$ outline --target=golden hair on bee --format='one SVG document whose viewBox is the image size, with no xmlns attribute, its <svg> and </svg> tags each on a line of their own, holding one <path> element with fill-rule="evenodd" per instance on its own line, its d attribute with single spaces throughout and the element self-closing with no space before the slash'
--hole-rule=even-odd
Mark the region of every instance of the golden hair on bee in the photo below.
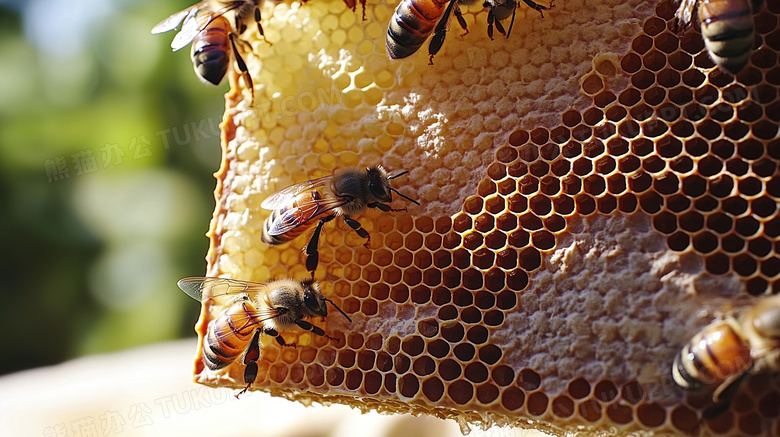
<svg viewBox="0 0 780 437">
<path fill-rule="evenodd" d="M 390 206 L 394 193 L 418 205 L 419 202 L 405 195 L 390 185 L 390 181 L 409 172 L 404 170 L 390 177 L 380 165 L 366 168 L 353 167 L 337 170 L 331 175 L 290 186 L 271 195 L 262 202 L 261 206 L 272 211 L 271 215 L 265 221 L 261 235 L 262 241 L 272 246 L 292 241 L 313 227 L 315 229 L 304 251 L 306 255 L 306 268 L 313 276 L 319 261 L 318 244 L 322 225 L 340 216 L 344 222 L 361 237 L 366 239 L 365 246 L 369 247 L 370 235 L 353 216 L 362 213 L 369 208 L 374 208 L 384 212 L 393 212 L 406 211 L 406 208 L 395 209 Z"/>
<path fill-rule="evenodd" d="M 351 324 L 351 319 L 339 306 L 323 295 L 320 283 L 312 279 L 297 281 L 290 279 L 283 279 L 262 283 L 215 277 L 188 277 L 178 281 L 179 288 L 196 300 L 203 301 L 222 296 L 230 298 L 218 316 L 209 323 L 203 345 L 204 362 L 209 369 L 218 370 L 229 365 L 242 356 L 242 363 L 245 367 L 244 376 L 245 388 L 238 393 L 236 397 L 248 390 L 256 379 L 258 371 L 257 361 L 261 358 L 260 334 L 272 336 L 280 346 L 295 347 L 295 343 L 288 343 L 280 333 L 297 327 L 336 342 L 336 337 L 327 336 L 323 329 L 305 320 L 317 316 L 325 319 L 328 314 L 326 303 L 332 304 Z"/>
</svg>

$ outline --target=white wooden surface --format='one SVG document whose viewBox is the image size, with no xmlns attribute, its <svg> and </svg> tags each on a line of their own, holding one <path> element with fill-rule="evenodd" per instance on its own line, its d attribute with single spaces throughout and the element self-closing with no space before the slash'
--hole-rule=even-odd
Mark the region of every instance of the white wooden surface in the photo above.
<svg viewBox="0 0 780 437">
<path fill-rule="evenodd" d="M 258 392 L 246 393 L 240 400 L 234 399 L 234 390 L 209 388 L 192 382 L 190 372 L 195 351 L 194 338 L 110 354 L 79 358 L 59 365 L 25 371 L 0 377 L 0 436 L 19 437 L 195 436 L 216 437 L 251 436 L 264 437 L 287 436 L 389 437 L 461 436 L 460 429 L 455 422 L 433 418 L 398 415 L 363 414 L 346 406 L 338 405 L 326 407 L 316 404 L 310 407 Z M 476 437 L 541 437 L 546 435 L 532 431 L 494 428 L 486 431 L 474 430 L 470 435 Z"/>
</svg>

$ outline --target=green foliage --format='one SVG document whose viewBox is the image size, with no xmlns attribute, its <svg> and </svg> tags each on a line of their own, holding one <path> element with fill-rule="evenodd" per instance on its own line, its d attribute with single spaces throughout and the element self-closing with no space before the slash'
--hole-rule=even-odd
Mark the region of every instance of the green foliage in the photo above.
<svg viewBox="0 0 780 437">
<path fill-rule="evenodd" d="M 0 373 L 59 362 L 82 354 L 103 352 L 190 335 L 200 307 L 176 287 L 177 278 L 204 273 L 208 242 L 205 235 L 213 207 L 213 175 L 220 163 L 219 138 L 215 130 L 221 118 L 227 86 L 209 87 L 199 81 L 192 70 L 188 48 L 172 54 L 169 45 L 174 33 L 153 36 L 149 30 L 164 17 L 189 6 L 190 2 L 141 0 L 132 3 L 113 1 L 111 15 L 88 24 L 86 43 L 61 53 L 44 51 L 29 40 L 20 13 L 0 8 L 0 88 L 0 279 L 0 318 L 5 333 Z M 77 43 L 64 37 L 64 43 Z"/>
</svg>

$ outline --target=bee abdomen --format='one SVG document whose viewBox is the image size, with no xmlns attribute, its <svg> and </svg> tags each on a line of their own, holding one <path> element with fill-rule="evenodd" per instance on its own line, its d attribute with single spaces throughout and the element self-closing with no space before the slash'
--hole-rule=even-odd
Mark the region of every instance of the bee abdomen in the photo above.
<svg viewBox="0 0 780 437">
<path fill-rule="evenodd" d="M 252 338 L 256 330 L 260 328 L 260 322 L 254 314 L 256 310 L 250 303 L 240 302 L 230 307 L 210 324 L 203 345 L 203 353 L 207 366 L 214 371 L 227 366 L 244 352 Z"/>
<path fill-rule="evenodd" d="M 285 238 L 285 234 L 279 235 L 275 235 L 271 234 L 270 230 L 274 223 L 278 218 L 282 211 L 278 210 L 274 210 L 271 214 L 265 221 L 262 229 L 261 236 L 261 240 L 265 243 L 271 245 L 277 245 L 291 240 Z"/>
<path fill-rule="evenodd" d="M 229 64 L 229 41 L 228 33 L 229 29 L 225 27 L 225 24 L 229 24 L 226 19 L 224 23 L 215 20 L 192 42 L 191 55 L 196 72 L 199 77 L 205 81 L 214 85 L 220 84 L 227 72 Z"/>
<path fill-rule="evenodd" d="M 204 340 L 203 355 L 209 368 L 213 370 L 220 369 L 227 366 L 242 354 L 251 338 L 254 329 L 250 331 L 249 335 L 243 335 L 242 333 L 234 331 L 226 335 L 223 333 L 217 333 L 215 328 L 211 327 L 208 331 Z M 220 338 L 221 334 L 225 338 Z"/>
<path fill-rule="evenodd" d="M 681 351 L 675 359 L 672 371 L 674 381 L 683 388 L 689 390 L 694 390 L 707 386 L 716 387 L 732 377 L 741 374 L 751 367 L 753 363 L 749 345 L 730 323 L 723 322 L 714 325 L 697 334 Z"/>
<path fill-rule="evenodd" d="M 280 210 L 274 210 L 264 223 L 264 224 L 261 234 L 261 240 L 265 243 L 271 245 L 276 245 L 285 243 L 291 241 L 296 238 L 310 227 L 306 224 L 302 224 L 294 227 L 285 233 L 279 234 L 275 234 L 271 233 L 271 229 L 276 221 L 282 219 L 278 218 L 288 209 L 282 209 Z"/>
<path fill-rule="evenodd" d="M 698 390 L 702 385 L 699 380 L 690 374 L 683 363 L 685 363 L 685 358 L 680 359 L 687 356 L 688 345 L 683 350 L 675 356 L 672 368 L 672 376 L 675 383 L 679 386 L 686 390 Z"/>
<path fill-rule="evenodd" d="M 389 24 L 386 39 L 387 51 L 392 59 L 405 58 L 416 52 L 430 35 L 444 11 L 447 1 L 440 2 L 436 0 L 403 0 L 398 6 Z"/>
<path fill-rule="evenodd" d="M 265 243 L 271 245 L 276 245 L 291 241 L 299 236 L 309 229 L 317 220 L 313 220 L 318 214 L 319 208 L 316 203 L 322 199 L 322 196 L 316 191 L 302 193 L 296 196 L 294 200 L 288 206 L 272 211 L 271 215 L 265 220 L 261 235 L 261 240 Z M 284 220 L 283 224 L 286 231 L 282 233 L 272 232 L 274 225 L 279 220 Z M 280 218 L 289 211 L 294 212 L 286 215 L 285 218 Z"/>
<path fill-rule="evenodd" d="M 740 2 L 723 2 L 711 1 L 700 5 L 699 16 L 701 24 L 701 31 L 704 38 L 706 48 L 715 62 L 733 74 L 737 73 L 748 63 L 754 40 L 754 26 L 751 7 L 748 0 Z"/>
<path fill-rule="evenodd" d="M 206 337 L 204 340 L 203 353 L 207 366 L 212 370 L 217 370 L 225 367 L 235 360 L 240 354 L 242 352 L 226 348 L 219 340 L 212 329 L 209 329 Z"/>
</svg>

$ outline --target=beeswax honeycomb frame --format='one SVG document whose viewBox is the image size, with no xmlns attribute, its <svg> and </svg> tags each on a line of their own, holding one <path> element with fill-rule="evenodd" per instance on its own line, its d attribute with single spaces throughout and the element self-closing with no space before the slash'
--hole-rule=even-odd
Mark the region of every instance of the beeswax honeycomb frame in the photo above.
<svg viewBox="0 0 780 437">
<path fill-rule="evenodd" d="M 334 342 L 303 332 L 284 332 L 299 348 L 283 350 L 265 340 L 258 378 L 252 388 L 303 402 L 344 403 L 363 409 L 433 415 L 479 426 L 506 425 L 537 428 L 554 433 L 732 435 L 780 435 L 780 381 L 771 375 L 754 375 L 744 384 L 729 411 L 711 420 L 701 419 L 707 396 L 685 394 L 671 382 L 669 366 L 682 345 L 719 311 L 741 301 L 780 292 L 780 172 L 779 4 L 766 4 L 756 16 L 756 42 L 750 62 L 736 78 L 717 69 L 708 56 L 696 26 L 680 37 L 675 32 L 674 1 L 561 1 L 542 18 L 521 4 L 511 40 L 486 37 L 486 14 L 477 4 L 465 14 L 471 33 L 461 37 L 454 27 L 430 67 L 424 50 L 403 61 L 389 61 L 384 48 L 384 32 L 396 3 L 368 2 L 366 22 L 337 0 L 317 0 L 304 4 L 266 5 L 264 29 L 270 45 L 248 33 L 256 55 L 246 58 L 255 83 L 253 109 L 241 78 L 231 71 L 222 132 L 223 162 L 217 176 L 216 208 L 209 233 L 208 275 L 259 281 L 282 277 L 306 277 L 300 253 L 305 240 L 271 248 L 260 242 L 263 197 L 290 184 L 329 174 L 337 167 L 382 164 L 391 171 L 411 170 L 394 185 L 423 203 L 405 213 L 368 213 L 358 218 L 373 238 L 370 250 L 345 226 L 328 224 L 324 230 L 318 275 L 324 290 L 354 319 L 351 325 L 337 314 L 313 322 L 341 341 Z M 205 368 L 198 350 L 194 378 L 203 384 L 242 388 L 243 368 L 238 362 L 217 373 Z M 221 307 L 206 301 L 196 329 L 201 337 Z"/>
</svg>

